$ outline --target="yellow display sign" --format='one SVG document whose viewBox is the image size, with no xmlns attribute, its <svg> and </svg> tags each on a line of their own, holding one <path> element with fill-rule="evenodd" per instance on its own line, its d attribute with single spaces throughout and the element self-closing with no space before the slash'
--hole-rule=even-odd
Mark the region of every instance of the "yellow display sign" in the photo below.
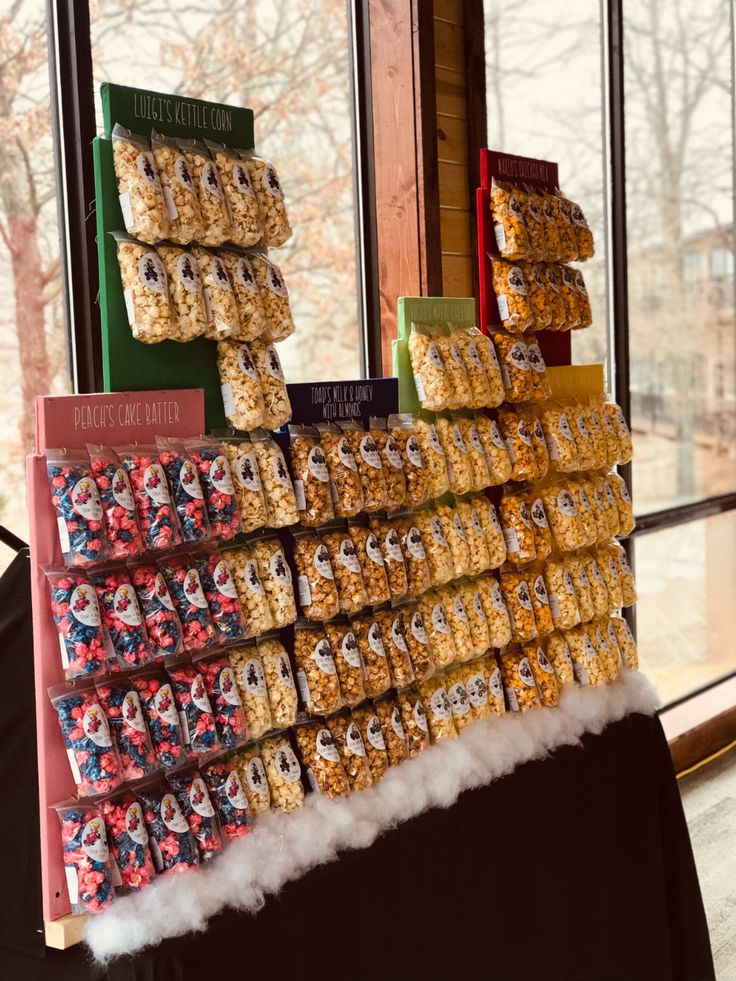
<svg viewBox="0 0 736 981">
<path fill-rule="evenodd" d="M 555 366 L 547 368 L 547 376 L 551 386 L 552 398 L 575 397 L 583 397 L 603 395 L 605 391 L 605 383 L 604 366 L 601 362 L 596 364 Z"/>
</svg>

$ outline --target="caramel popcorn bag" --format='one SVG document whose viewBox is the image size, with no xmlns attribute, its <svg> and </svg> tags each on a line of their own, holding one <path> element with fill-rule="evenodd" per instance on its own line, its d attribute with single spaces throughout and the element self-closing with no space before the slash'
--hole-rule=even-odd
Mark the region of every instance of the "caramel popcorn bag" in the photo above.
<svg viewBox="0 0 736 981">
<path fill-rule="evenodd" d="M 531 250 L 518 190 L 508 183 L 494 178 L 491 185 L 490 206 L 496 243 L 500 255 L 511 260 L 528 258 Z"/>
<path fill-rule="evenodd" d="M 363 492 L 356 461 L 347 439 L 335 423 L 319 422 L 314 425 L 320 435 L 320 442 L 323 449 L 329 475 L 331 495 L 336 516 L 342 518 L 353 517 L 363 510 L 364 504 Z"/>
</svg>

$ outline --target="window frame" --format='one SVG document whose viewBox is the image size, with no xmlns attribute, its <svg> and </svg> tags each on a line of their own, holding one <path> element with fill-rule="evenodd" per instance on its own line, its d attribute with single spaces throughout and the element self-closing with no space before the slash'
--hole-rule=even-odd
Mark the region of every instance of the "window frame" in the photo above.
<svg viewBox="0 0 736 981">
<path fill-rule="evenodd" d="M 60 244 L 60 261 L 68 337 L 69 362 L 74 393 L 102 391 L 102 357 L 99 307 L 97 301 L 99 282 L 94 214 L 95 189 L 91 145 L 96 133 L 90 33 L 89 7 L 87 2 L 69 4 L 47 0 L 46 9 L 54 163 L 57 176 L 57 204 Z"/>
<path fill-rule="evenodd" d="M 626 140 L 624 74 L 625 58 L 624 0 L 601 0 L 607 32 L 604 56 L 604 71 L 607 77 L 609 101 L 608 133 L 611 183 L 610 226 L 612 261 L 610 290 L 612 295 L 611 319 L 609 333 L 613 356 L 613 376 L 616 399 L 623 410 L 627 423 L 631 426 L 631 363 L 628 294 L 628 273 L 626 195 Z M 736 490 L 725 494 L 704 496 L 692 502 L 641 513 L 636 513 L 636 527 L 625 545 L 631 566 L 635 572 L 636 544 L 642 536 L 727 512 L 736 509 Z M 735 668 L 665 705 L 660 711 L 664 711 L 718 685 L 736 675 Z M 632 484 L 632 467 L 630 463 L 620 469 L 636 506 L 635 488 Z M 625 611 L 626 617 L 636 636 L 636 606 Z M 733 106 L 734 53 L 732 45 L 731 77 Z M 734 243 L 736 252 L 736 225 L 734 226 Z M 732 42 L 734 37 L 734 25 L 732 21 Z"/>
</svg>

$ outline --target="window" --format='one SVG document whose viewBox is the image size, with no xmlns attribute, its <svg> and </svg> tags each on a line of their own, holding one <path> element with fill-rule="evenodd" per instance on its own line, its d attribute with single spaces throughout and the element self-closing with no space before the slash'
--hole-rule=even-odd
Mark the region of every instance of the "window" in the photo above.
<svg viewBox="0 0 736 981">
<path fill-rule="evenodd" d="M 733 562 L 736 521 L 734 511 L 704 516 L 736 504 L 736 432 L 734 396 L 736 377 L 733 276 L 733 116 L 732 11 L 728 0 L 647 0 L 641 4 L 624 4 L 624 51 L 629 322 L 629 369 L 634 440 L 633 493 L 641 531 L 634 536 L 634 554 L 640 598 L 636 622 L 642 664 L 654 679 L 666 703 L 736 670 L 736 659 L 730 639 L 735 627 L 732 598 L 736 590 L 736 567 Z M 641 285 L 652 260 L 662 265 L 661 304 L 643 303 Z"/>
<path fill-rule="evenodd" d="M 274 160 L 283 179 L 295 234 L 281 254 L 298 331 L 279 348 L 288 381 L 308 380 L 315 377 L 350 378 L 362 375 L 363 342 L 356 302 L 356 242 L 352 152 L 352 101 L 349 64 L 349 36 L 346 5 L 338 0 L 309 5 L 283 0 L 247 0 L 235 6 L 226 0 L 188 4 L 181 16 L 175 4 L 140 1 L 133 4 L 101 0 L 91 7 L 95 90 L 103 80 L 167 91 L 184 92 L 194 97 L 248 106 L 254 110 L 257 151 Z"/>
<path fill-rule="evenodd" d="M 734 253 L 722 243 L 733 234 L 731 8 L 727 0 L 647 0 L 625 5 L 624 42 L 627 219 L 629 296 L 629 344 L 631 365 L 643 364 L 642 386 L 631 406 L 635 443 L 633 488 L 639 513 L 696 501 L 700 498 L 736 490 L 736 445 L 720 419 L 726 406 L 711 393 L 697 368 L 707 352 L 718 351 L 731 379 L 736 371 L 733 293 L 716 288 L 716 281 L 732 274 Z M 662 264 L 661 303 L 654 304 L 638 290 L 653 260 Z M 656 392 L 654 365 L 665 362 L 672 382 L 667 392 Z"/>
<path fill-rule="evenodd" d="M 723 247 L 717 247 L 712 249 L 710 256 L 710 261 L 711 275 L 712 279 L 725 279 L 732 280 L 734 268 L 734 255 L 732 249 L 728 249 Z"/>
<path fill-rule="evenodd" d="M 685 285 L 692 286 L 700 280 L 701 272 L 701 255 L 699 251 L 690 250 L 685 253 L 684 258 L 684 275 Z"/>
<path fill-rule="evenodd" d="M 0 522 L 24 540 L 29 538 L 25 488 L 25 456 L 34 449 L 35 395 L 70 391 L 67 336 L 61 292 L 55 174 L 52 141 L 46 30 L 46 4 L 41 0 L 27 0 L 7 6 L 0 18 L 4 54 L 0 68 L 3 179 L 0 183 L 0 259 L 3 271 L 4 300 L 0 314 L 4 371 L 0 412 L 2 420 L 3 488 L 0 498 Z M 0 552 L 0 570 L 13 557 L 6 548 Z"/>
<path fill-rule="evenodd" d="M 558 161 L 561 188 L 582 204 L 596 240 L 596 256 L 585 264 L 584 274 L 590 296 L 594 322 L 592 327 L 573 335 L 573 361 L 584 363 L 607 360 L 607 206 L 605 133 L 602 124 L 605 100 L 602 73 L 602 27 L 598 5 L 575 5 L 562 0 L 485 0 L 486 93 L 488 145 L 511 153 Z"/>
</svg>

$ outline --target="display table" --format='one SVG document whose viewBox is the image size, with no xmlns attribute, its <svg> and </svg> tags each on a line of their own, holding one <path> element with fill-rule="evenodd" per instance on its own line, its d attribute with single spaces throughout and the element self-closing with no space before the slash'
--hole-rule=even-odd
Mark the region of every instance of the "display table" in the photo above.
<svg viewBox="0 0 736 981">
<path fill-rule="evenodd" d="M 22 552 L 1 583 L 0 653 L 6 678 L 14 678 L 13 696 L 0 724 L 4 749 L 0 766 L 14 806 L 3 809 L 4 874 L 0 941 L 5 978 L 76 979 L 99 977 L 174 980 L 235 971 L 277 979 L 339 979 L 487 978 L 581 981 L 706 981 L 714 977 L 704 913 L 684 817 L 664 735 L 657 719 L 635 715 L 609 726 L 600 736 L 584 735 L 582 747 L 558 749 L 549 759 L 521 766 L 511 776 L 465 794 L 450 810 L 433 810 L 399 827 L 366 850 L 350 853 L 288 885 L 255 916 L 230 912 L 216 918 L 206 933 L 168 941 L 132 959 L 114 961 L 105 972 L 90 967 L 87 951 L 81 946 L 63 952 L 44 948 L 39 896 L 29 612 L 28 563 Z"/>
</svg>

